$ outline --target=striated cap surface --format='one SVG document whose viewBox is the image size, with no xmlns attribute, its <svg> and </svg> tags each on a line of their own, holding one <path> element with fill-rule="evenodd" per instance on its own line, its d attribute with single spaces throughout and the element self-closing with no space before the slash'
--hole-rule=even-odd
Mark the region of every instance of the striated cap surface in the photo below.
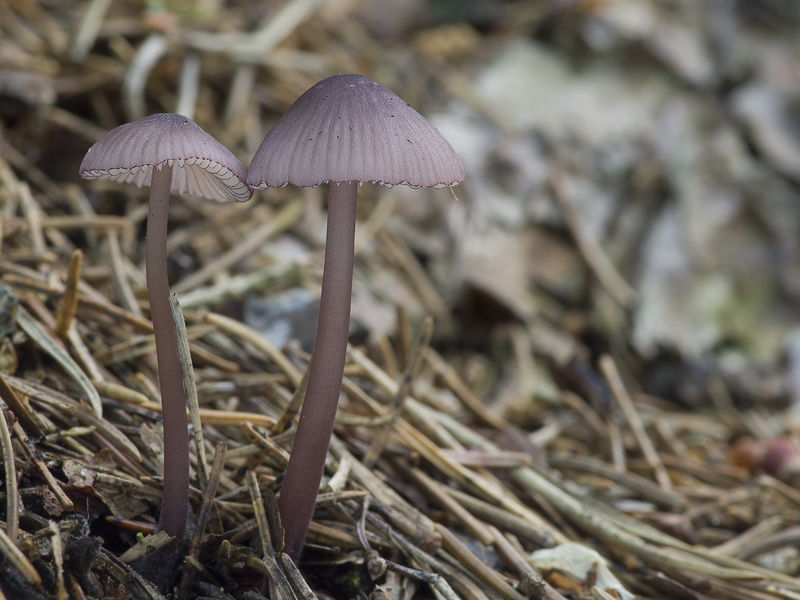
<svg viewBox="0 0 800 600">
<path fill-rule="evenodd" d="M 135 184 L 140 187 L 150 185 L 153 168 L 166 164 L 173 167 L 171 192 L 224 202 L 249 200 L 252 194 L 246 184 L 246 171 L 238 159 L 225 147 L 193 121 L 180 115 L 164 113 L 149 116 L 113 129 L 105 135 L 87 151 L 79 170 L 80 176 L 85 179 L 96 179 Z"/>
<path fill-rule="evenodd" d="M 333 76 L 317 83 L 299 97 L 267 134 L 253 159 L 248 172 L 247 184 L 254 190 L 291 185 L 305 188 L 331 182 L 380 183 L 386 185 L 406 185 L 416 188 L 444 187 L 464 183 L 464 172 L 460 160 L 448 142 L 427 120 L 391 91 L 362 75 L 350 74 Z"/>
</svg>

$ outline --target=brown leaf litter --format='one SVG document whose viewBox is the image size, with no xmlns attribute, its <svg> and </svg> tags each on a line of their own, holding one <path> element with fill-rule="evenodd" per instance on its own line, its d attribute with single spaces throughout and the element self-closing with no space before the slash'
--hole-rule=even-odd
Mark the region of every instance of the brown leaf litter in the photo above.
<svg viewBox="0 0 800 600">
<path fill-rule="evenodd" d="M 2 471 L 0 490 L 0 598 L 322 598 L 518 600 L 522 598 L 799 598 L 800 452 L 792 444 L 798 421 L 785 406 L 792 384 L 777 339 L 790 326 L 784 301 L 797 299 L 797 145 L 790 135 L 799 88 L 791 41 L 800 18 L 787 4 L 753 1 L 737 6 L 624 2 L 402 3 L 331 0 L 136 3 L 21 0 L 0 5 L 0 375 Z M 365 187 L 360 204 L 352 334 L 334 437 L 303 558 L 297 566 L 284 555 L 276 505 L 309 361 L 308 331 L 321 275 L 321 191 L 281 189 L 237 208 L 181 199 L 171 205 L 170 272 L 187 373 L 192 474 L 190 535 L 175 563 L 173 589 L 159 592 L 140 566 L 171 542 L 156 532 L 163 444 L 156 370 L 142 264 L 145 206 L 139 193 L 76 179 L 80 156 L 106 130 L 152 112 L 177 111 L 192 117 L 247 162 L 271 123 L 311 84 L 336 72 L 365 72 L 430 114 L 461 154 L 469 177 L 456 203 L 447 195 Z M 290 328 L 284 339 L 263 328 L 257 312 Z"/>
</svg>

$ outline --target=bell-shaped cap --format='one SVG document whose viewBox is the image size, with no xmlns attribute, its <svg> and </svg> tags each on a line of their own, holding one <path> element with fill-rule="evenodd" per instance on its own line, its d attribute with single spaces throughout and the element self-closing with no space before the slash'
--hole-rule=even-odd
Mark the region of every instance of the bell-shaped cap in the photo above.
<svg viewBox="0 0 800 600">
<path fill-rule="evenodd" d="M 113 129 L 105 135 L 88 150 L 80 167 L 80 176 L 85 179 L 100 179 L 146 186 L 151 185 L 152 169 L 166 164 L 173 167 L 171 192 L 224 202 L 249 200 L 252 194 L 246 184 L 246 172 L 240 161 L 225 147 L 193 121 L 180 115 L 164 113 L 149 116 Z"/>
<path fill-rule="evenodd" d="M 367 182 L 423 188 L 452 186 L 463 183 L 465 177 L 461 162 L 451 146 L 432 124 L 391 91 L 362 75 L 351 74 L 333 76 L 317 83 L 299 97 L 267 134 L 253 159 L 248 172 L 247 184 L 254 190 L 291 185 L 302 187 L 316 186 L 324 183 Z"/>
</svg>

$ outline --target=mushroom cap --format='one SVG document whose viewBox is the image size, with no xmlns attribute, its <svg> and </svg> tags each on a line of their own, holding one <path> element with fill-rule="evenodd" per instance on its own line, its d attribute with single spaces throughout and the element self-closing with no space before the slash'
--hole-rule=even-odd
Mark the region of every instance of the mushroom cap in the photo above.
<svg viewBox="0 0 800 600">
<path fill-rule="evenodd" d="M 267 134 L 252 160 L 246 182 L 254 190 L 291 185 L 302 187 L 316 186 L 325 183 L 360 182 L 380 183 L 388 186 L 404 184 L 414 188 L 446 187 L 463 183 L 465 176 L 461 162 L 451 146 L 432 124 L 391 91 L 361 74 L 336 75 L 320 81 L 298 98 Z"/>
<path fill-rule="evenodd" d="M 152 115 L 118 127 L 107 133 L 87 151 L 79 170 L 80 176 L 85 179 L 97 179 L 151 186 L 152 168 L 161 168 L 165 163 L 173 167 L 171 187 L 172 192 L 224 202 L 249 200 L 252 194 L 245 182 L 247 173 L 240 161 L 225 147 L 192 120 L 177 114 L 162 113 Z"/>
</svg>

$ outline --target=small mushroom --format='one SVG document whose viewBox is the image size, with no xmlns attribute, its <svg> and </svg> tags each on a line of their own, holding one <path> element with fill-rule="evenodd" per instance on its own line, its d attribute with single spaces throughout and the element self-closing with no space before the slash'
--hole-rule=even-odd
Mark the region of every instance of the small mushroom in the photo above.
<svg viewBox="0 0 800 600">
<path fill-rule="evenodd" d="M 146 236 L 146 275 L 151 316 L 154 328 L 160 387 L 163 409 L 165 458 L 162 508 L 158 528 L 179 539 L 183 537 L 188 507 L 189 466 L 188 437 L 185 397 L 178 351 L 176 330 L 169 304 L 166 240 L 170 192 L 174 192 L 224 202 L 249 200 L 252 194 L 245 183 L 245 169 L 233 154 L 192 120 L 177 114 L 156 114 L 116 128 L 109 132 L 88 150 L 80 167 L 80 176 L 85 179 L 100 179 L 151 187 Z"/>
<path fill-rule="evenodd" d="M 285 529 L 285 552 L 295 560 L 301 551 L 312 515 L 333 428 L 343 374 L 348 336 L 353 270 L 357 187 L 367 182 L 423 188 L 446 187 L 464 182 L 463 167 L 452 147 L 429 122 L 390 90 L 361 75 L 351 74 L 334 76 L 319 82 L 301 95 L 268 133 L 254 156 L 248 173 L 247 184 L 254 190 L 291 185 L 309 187 L 329 183 L 327 234 L 318 326 L 306 393 L 290 458 L 279 496 L 280 519 Z"/>
</svg>

